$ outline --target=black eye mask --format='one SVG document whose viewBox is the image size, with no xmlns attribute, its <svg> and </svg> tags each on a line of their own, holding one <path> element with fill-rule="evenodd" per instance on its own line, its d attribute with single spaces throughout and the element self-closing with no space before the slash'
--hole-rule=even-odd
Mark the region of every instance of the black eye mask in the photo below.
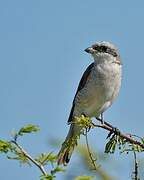
<svg viewBox="0 0 144 180">
<path fill-rule="evenodd" d="M 100 46 L 96 45 L 92 47 L 93 49 L 98 51 L 101 52 L 107 53 L 113 55 L 115 57 L 119 56 L 118 55 L 115 50 L 110 48 L 106 46 Z"/>
</svg>

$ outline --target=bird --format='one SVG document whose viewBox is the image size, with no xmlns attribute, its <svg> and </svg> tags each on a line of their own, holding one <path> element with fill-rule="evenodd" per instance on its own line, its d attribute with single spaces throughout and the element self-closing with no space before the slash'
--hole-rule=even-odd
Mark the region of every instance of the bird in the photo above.
<svg viewBox="0 0 144 180">
<path fill-rule="evenodd" d="M 72 154 L 79 138 L 81 134 L 82 127 L 77 123 L 77 118 L 74 117 L 79 117 L 83 115 L 86 117 L 92 118 L 93 117 L 98 118 L 103 115 L 104 111 L 111 106 L 113 102 L 116 98 L 118 96 L 121 85 L 122 73 L 122 63 L 119 52 L 118 48 L 116 46 L 109 42 L 104 41 L 100 41 L 85 49 L 85 52 L 89 53 L 93 58 L 94 61 L 89 65 L 82 76 L 75 95 L 73 101 L 72 106 L 68 120 L 68 124 L 70 124 L 70 128 L 65 140 L 59 152 L 57 157 L 57 161 L 58 165 L 62 165 L 66 166 L 70 160 Z M 102 122 L 103 124 L 103 119 Z"/>
</svg>

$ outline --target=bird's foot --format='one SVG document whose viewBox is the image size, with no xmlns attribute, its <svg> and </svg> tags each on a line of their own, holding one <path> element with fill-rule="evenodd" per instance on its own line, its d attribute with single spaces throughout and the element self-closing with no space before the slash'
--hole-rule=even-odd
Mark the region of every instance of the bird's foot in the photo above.
<svg viewBox="0 0 144 180">
<path fill-rule="evenodd" d="M 114 127 L 112 127 L 112 128 L 107 137 L 107 138 L 111 137 L 112 133 L 114 136 L 117 135 L 115 136 L 120 135 L 120 130 L 118 128 Z"/>
<path fill-rule="evenodd" d="M 114 134 L 119 135 L 120 134 L 120 130 L 116 127 L 113 127 L 112 130 Z"/>
</svg>

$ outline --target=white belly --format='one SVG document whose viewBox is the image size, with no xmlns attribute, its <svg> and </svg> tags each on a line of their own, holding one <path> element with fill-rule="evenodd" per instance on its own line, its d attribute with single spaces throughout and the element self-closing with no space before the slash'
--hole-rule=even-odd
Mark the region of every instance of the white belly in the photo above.
<svg viewBox="0 0 144 180">
<path fill-rule="evenodd" d="M 84 114 L 90 117 L 97 117 L 109 107 L 117 96 L 118 95 L 121 83 L 121 66 L 120 66 L 117 64 L 113 64 L 113 65 L 106 67 L 101 67 L 99 66 L 95 67 L 96 69 L 91 75 L 85 87 L 77 94 L 76 101 L 76 106 L 74 112 L 75 115 L 78 116 L 82 114 Z"/>
</svg>

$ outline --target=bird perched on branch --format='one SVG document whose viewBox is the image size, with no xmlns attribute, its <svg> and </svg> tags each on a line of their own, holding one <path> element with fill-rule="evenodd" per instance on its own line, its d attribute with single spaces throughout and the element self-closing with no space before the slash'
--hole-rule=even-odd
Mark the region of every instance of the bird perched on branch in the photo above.
<svg viewBox="0 0 144 180">
<path fill-rule="evenodd" d="M 77 122 L 77 118 L 83 115 L 87 117 L 94 117 L 98 118 L 108 107 L 110 107 L 113 102 L 118 95 L 120 89 L 121 83 L 122 65 L 119 53 L 117 48 L 112 44 L 108 42 L 98 42 L 84 50 L 93 56 L 94 62 L 89 65 L 83 75 L 81 79 L 75 96 L 73 102 L 71 111 L 69 116 L 68 123 L 70 124 L 70 128 L 67 136 L 64 142 L 58 155 L 58 164 L 67 165 L 71 157 L 72 153 L 74 149 L 77 144 L 77 140 L 78 140 L 81 133 L 82 127 Z"/>
</svg>

